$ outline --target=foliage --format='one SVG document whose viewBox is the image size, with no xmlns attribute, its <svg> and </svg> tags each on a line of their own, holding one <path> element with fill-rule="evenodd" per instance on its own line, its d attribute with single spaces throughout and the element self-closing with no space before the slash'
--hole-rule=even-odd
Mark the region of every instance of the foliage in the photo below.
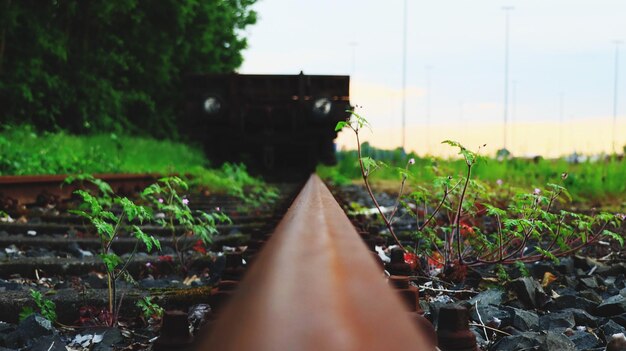
<svg viewBox="0 0 626 351">
<path fill-rule="evenodd" d="M 347 110 L 351 115 L 347 121 L 341 121 L 336 124 L 335 131 L 339 131 L 345 128 L 351 129 L 354 133 L 356 138 L 358 162 L 359 167 L 366 189 L 380 216 L 383 220 L 389 232 L 398 246 L 403 249 L 405 249 L 395 233 L 392 223 L 393 218 L 397 211 L 399 203 L 407 176 L 408 165 L 414 163 L 414 160 L 410 160 L 406 165 L 404 170 L 400 170 L 402 177 L 402 183 L 400 192 L 398 196 L 398 200 L 394 209 L 390 215 L 386 215 L 382 210 L 373 192 L 368 179 L 375 170 L 386 167 L 384 163 L 376 161 L 369 157 L 363 155 L 359 136 L 359 132 L 365 127 L 369 127 L 368 121 L 354 110 Z"/>
<path fill-rule="evenodd" d="M 210 172 L 202 168 L 198 168 L 190 170 L 189 175 L 191 176 L 190 185 L 205 187 L 210 184 L 211 190 L 223 191 L 228 194 L 240 198 L 248 208 L 257 208 L 264 204 L 272 204 L 278 197 L 278 189 L 266 183 L 259 178 L 253 177 L 248 173 L 244 164 L 237 164 L 225 163 L 218 169 L 212 169 Z"/>
<path fill-rule="evenodd" d="M 197 210 L 192 211 L 189 206 L 189 199 L 180 193 L 188 190 L 188 184 L 177 176 L 160 178 L 157 183 L 151 185 L 142 192 L 142 196 L 154 205 L 154 207 L 164 216 L 155 218 L 156 222 L 170 230 L 175 249 L 177 253 L 181 267 L 185 272 L 187 268 L 185 254 L 186 250 L 190 248 L 196 240 L 187 240 L 191 236 L 201 240 L 205 244 L 209 244 L 213 235 L 218 234 L 217 223 L 232 223 L 229 217 L 217 209 L 211 213 Z M 183 233 L 177 233 L 177 227 L 182 228 Z"/>
<path fill-rule="evenodd" d="M 152 297 L 147 296 L 137 301 L 136 305 L 140 308 L 145 319 L 148 320 L 152 318 L 156 319 L 160 319 L 164 313 L 164 309 L 155 302 L 152 301 Z"/>
<path fill-rule="evenodd" d="M 183 144 L 165 140 L 159 141 L 154 139 L 112 134 L 96 134 L 88 136 L 78 136 L 60 132 L 50 133 L 37 133 L 32 126 L 25 125 L 12 127 L 5 125 L 0 133 L 0 175 L 70 174 L 81 173 L 140 173 L 155 172 L 166 173 L 204 167 L 206 161 L 201 150 Z"/>
<path fill-rule="evenodd" d="M 143 232 L 139 226 L 133 223 L 141 223 L 152 218 L 152 214 L 147 208 L 136 204 L 128 198 L 115 195 L 110 191 L 110 187 L 100 186 L 100 191 L 105 190 L 99 196 L 95 196 L 84 190 L 78 190 L 74 193 L 83 199 L 81 208 L 70 212 L 85 218 L 90 222 L 100 239 L 100 251 L 99 256 L 104 265 L 107 276 L 108 298 L 108 313 L 111 318 L 108 322 L 112 325 L 116 323 L 118 313 L 116 295 L 116 281 L 121 277 L 126 277 L 126 267 L 132 260 L 140 242 L 144 244 L 149 253 L 153 248 L 161 249 L 160 242 L 154 237 Z M 127 221 L 129 233 L 137 239 L 135 246 L 131 255 L 125 261 L 111 250 L 111 246 L 122 230 L 123 226 Z M 114 205 L 120 211 L 113 211 Z M 87 180 L 91 177 L 80 177 Z"/>
<path fill-rule="evenodd" d="M 496 191 L 504 192 L 532 188 L 552 182 L 564 172 L 569 175 L 563 182 L 574 200 L 591 202 L 620 200 L 626 192 L 626 183 L 621 180 L 626 171 L 626 162 L 614 158 L 596 160 L 589 158 L 580 162 L 569 162 L 564 159 L 536 159 L 511 158 L 500 160 L 481 156 L 480 166 L 472 170 L 473 178 L 493 187 L 497 187 Z M 413 158 L 415 162 L 412 171 L 413 184 L 431 183 L 438 177 L 450 174 L 457 174 L 465 171 L 466 164 L 462 157 L 446 159 L 431 157 L 421 157 L 414 153 L 406 153 L 400 148 L 392 150 L 384 150 L 373 147 L 367 143 L 362 143 L 361 148 L 363 153 L 376 160 L 383 162 L 389 166 L 378 170 L 371 180 L 375 182 L 385 180 L 399 180 L 395 167 L 402 167 L 407 159 Z M 339 184 L 346 184 L 361 177 L 358 167 L 358 150 L 339 151 L 337 155 L 338 165 L 318 167 L 318 175 Z"/>
<path fill-rule="evenodd" d="M 416 179 L 412 171 L 416 162 L 414 158 L 409 159 L 404 168 L 396 167 L 395 171 L 401 180 L 395 207 L 389 214 L 383 212 L 371 189 L 370 177 L 375 170 L 392 167 L 363 154 L 363 148 L 359 140 L 359 130 L 368 123 L 364 118 L 350 110 L 352 116 L 350 120 L 338 123 L 337 129 L 350 128 L 356 136 L 357 144 L 356 156 L 359 170 L 367 191 L 396 244 L 405 251 L 411 251 L 427 257 L 427 262 L 436 268 L 427 270 L 434 273 L 443 267 L 444 276 L 453 280 L 465 275 L 468 266 L 481 265 L 494 265 L 501 280 L 509 279 L 502 265 L 515 264 L 523 274 L 527 274 L 523 263 L 546 259 L 557 261 L 559 257 L 568 255 L 604 238 L 613 239 L 623 246 L 623 238 L 611 229 L 620 227 L 625 215 L 602 212 L 589 214 L 569 212 L 560 205 L 572 199 L 563 184 L 548 183 L 545 189 L 534 188 L 532 192 L 517 191 L 508 195 L 511 201 L 503 201 L 501 197 L 496 196 L 481 182 L 471 179 L 473 169 L 481 159 L 478 152 L 472 152 L 456 141 L 447 140 L 442 142 L 458 149 L 464 165 L 464 173 L 459 176 L 442 176 L 438 170 L 430 185 L 425 184 L 416 186 L 414 191 L 404 195 L 406 179 Z M 415 219 L 417 229 L 413 234 L 413 242 L 409 245 L 397 236 L 393 227 L 394 216 L 398 213 L 398 204 L 402 204 Z M 560 173 L 560 183 L 565 182 L 569 177 L 568 173 Z"/>
<path fill-rule="evenodd" d="M 56 306 L 54 302 L 49 299 L 44 298 L 42 293 L 31 288 L 30 293 L 38 309 L 38 313 L 42 316 L 54 324 L 57 318 L 56 310 Z M 36 312 L 32 307 L 28 306 L 23 308 L 19 315 L 19 320 L 21 321 Z"/>
<path fill-rule="evenodd" d="M 251 207 L 257 207 L 263 204 L 273 202 L 277 197 L 277 190 L 260 179 L 251 176 L 247 171 L 245 165 L 224 163 L 220 168 L 210 169 L 205 167 L 207 163 L 201 150 L 183 144 L 170 141 L 111 134 L 99 134 L 87 136 L 71 135 L 63 132 L 49 133 L 37 133 L 32 126 L 5 126 L 0 135 L 0 175 L 70 174 L 119 173 L 156 173 L 167 174 L 175 171 L 181 174 L 189 174 L 192 178 L 190 183 L 195 186 L 200 186 L 212 192 L 225 193 L 242 198 Z"/>
<path fill-rule="evenodd" d="M 0 113 L 8 123 L 26 122 L 45 130 L 61 128 L 77 132 L 103 131 L 114 132 L 129 131 L 165 137 L 176 131 L 175 118 L 177 111 L 182 111 L 182 79 L 185 74 L 196 72 L 210 73 L 231 72 L 243 62 L 241 52 L 247 45 L 243 29 L 256 22 L 256 13 L 250 9 L 256 0 L 171 0 L 151 1 L 101 0 L 89 1 L 69 0 L 23 1 L 1 0 L 0 5 Z"/>
</svg>

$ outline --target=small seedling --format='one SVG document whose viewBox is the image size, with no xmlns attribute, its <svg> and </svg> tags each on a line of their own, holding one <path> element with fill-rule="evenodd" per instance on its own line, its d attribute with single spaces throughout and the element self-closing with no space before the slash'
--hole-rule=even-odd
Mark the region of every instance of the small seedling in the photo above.
<svg viewBox="0 0 626 351">
<path fill-rule="evenodd" d="M 156 183 L 149 186 L 142 192 L 142 196 L 154 205 L 163 216 L 155 219 L 156 222 L 170 231 L 181 268 L 185 274 L 187 270 L 187 262 L 186 251 L 190 249 L 195 245 L 197 240 L 201 240 L 204 245 L 211 243 L 213 235 L 218 234 L 217 223 L 233 223 L 227 215 L 218 210 L 210 213 L 202 211 L 191 210 L 189 206 L 189 199 L 181 193 L 188 190 L 188 184 L 177 176 L 162 178 Z"/>
<path fill-rule="evenodd" d="M 155 319 L 160 319 L 163 315 L 164 309 L 155 302 L 153 302 L 151 296 L 147 296 L 137 301 L 136 305 L 141 309 L 143 315 L 146 320 Z"/>
<path fill-rule="evenodd" d="M 404 168 L 398 169 L 402 179 L 396 206 L 390 214 L 384 213 L 374 195 L 369 182 L 373 172 L 388 165 L 363 155 L 363 148 L 360 143 L 359 132 L 364 127 L 369 127 L 368 121 L 354 111 L 350 111 L 351 119 L 337 123 L 336 130 L 348 128 L 356 134 L 358 163 L 365 187 L 380 215 L 397 245 L 407 251 L 412 251 L 426 257 L 427 264 L 437 268 L 427 270 L 437 274 L 441 268 L 451 276 L 463 279 L 468 266 L 485 265 L 496 265 L 501 279 L 505 279 L 503 265 L 514 264 L 526 275 L 524 263 L 545 259 L 557 261 L 559 257 L 568 255 L 604 238 L 611 238 L 623 245 L 623 237 L 610 230 L 620 226 L 625 217 L 619 214 L 601 213 L 590 215 L 575 213 L 556 208 L 556 203 L 570 201 L 571 197 L 562 185 L 548 184 L 546 189 L 535 188 L 531 193 L 520 192 L 513 196 L 506 207 L 487 203 L 494 196 L 485 185 L 471 179 L 473 169 L 481 158 L 478 152 L 472 152 L 456 141 L 447 140 L 442 143 L 458 148 L 465 167 L 465 174 L 457 179 L 450 176 L 436 176 L 431 186 L 425 185 L 417 186 L 415 191 L 404 197 L 405 182 L 412 176 L 409 167 L 416 162 L 411 158 Z M 398 203 L 402 203 L 416 219 L 417 230 L 414 234 L 414 245 L 404 246 L 394 231 L 393 221 L 398 209 Z M 478 219 L 482 221 L 490 220 L 491 226 L 478 225 Z M 561 182 L 567 180 L 567 173 L 562 173 Z"/>
<path fill-rule="evenodd" d="M 95 196 L 84 190 L 78 190 L 74 193 L 83 199 L 81 209 L 69 211 L 84 218 L 90 222 L 100 238 L 100 251 L 99 256 L 104 264 L 107 276 L 108 298 L 108 312 L 111 317 L 110 324 L 115 325 L 119 311 L 116 296 L 116 281 L 121 277 L 126 277 L 126 269 L 137 251 L 140 242 L 144 244 L 149 253 L 153 248 L 161 249 L 160 242 L 154 237 L 143 232 L 141 228 L 132 222 L 142 223 L 152 218 L 150 211 L 144 207 L 136 204 L 128 198 L 114 195 L 108 186 L 98 186 L 101 196 Z M 122 229 L 127 229 L 130 235 L 134 236 L 137 240 L 131 255 L 126 261 L 112 251 L 111 247 L 116 237 L 120 235 Z M 113 205 L 121 209 L 117 214 L 112 211 Z M 124 223 L 129 223 L 130 227 L 124 227 Z"/>
<path fill-rule="evenodd" d="M 43 297 L 42 293 L 31 288 L 30 293 L 39 311 L 35 311 L 32 307 L 28 306 L 23 308 L 19 315 L 20 322 L 32 314 L 38 312 L 42 316 L 54 324 L 57 318 L 56 310 L 56 306 L 54 302 L 49 299 Z"/>
</svg>

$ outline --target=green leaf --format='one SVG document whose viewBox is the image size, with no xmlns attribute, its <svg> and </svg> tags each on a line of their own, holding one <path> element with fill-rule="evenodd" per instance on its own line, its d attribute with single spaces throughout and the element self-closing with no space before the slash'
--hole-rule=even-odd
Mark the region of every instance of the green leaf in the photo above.
<svg viewBox="0 0 626 351">
<path fill-rule="evenodd" d="M 138 217 L 138 211 L 137 207 L 132 201 L 125 197 L 121 198 L 118 198 L 116 202 L 118 202 L 122 207 L 123 211 L 127 217 L 129 221 L 131 221 Z"/>
<path fill-rule="evenodd" d="M 97 233 L 101 236 L 103 236 L 110 240 L 112 240 L 116 233 L 114 228 L 113 225 L 107 222 L 100 218 L 92 218 L 92 223 L 96 229 Z"/>
<path fill-rule="evenodd" d="M 484 204 L 487 210 L 487 214 L 494 216 L 504 217 L 506 215 L 506 211 L 496 207 L 489 204 Z"/>
<path fill-rule="evenodd" d="M 105 265 L 106 268 L 108 272 L 113 272 L 115 268 L 123 262 L 121 258 L 115 254 L 111 253 L 107 254 L 99 254 L 99 256 Z"/>
<path fill-rule="evenodd" d="M 619 242 L 620 246 L 624 246 L 624 238 L 623 236 L 619 234 L 608 230 L 604 230 L 602 233 L 602 235 L 609 237 Z"/>
<path fill-rule="evenodd" d="M 159 185 L 156 183 L 154 184 L 152 184 L 144 189 L 141 194 L 142 197 L 146 197 L 150 195 L 157 194 L 161 193 L 161 189 Z"/>
<path fill-rule="evenodd" d="M 134 236 L 143 243 L 145 244 L 148 252 L 152 251 L 153 246 L 156 246 L 160 252 L 161 248 L 160 241 L 154 237 L 143 232 L 139 226 L 133 225 L 132 227 Z"/>
<path fill-rule="evenodd" d="M 551 260 L 557 264 L 559 263 L 559 259 L 551 252 L 541 248 L 542 247 L 536 246 L 535 245 L 535 250 L 547 258 Z"/>
<path fill-rule="evenodd" d="M 376 161 L 373 159 L 369 157 L 362 157 L 361 159 L 365 170 L 369 173 L 376 167 Z"/>
<path fill-rule="evenodd" d="M 470 151 L 458 142 L 450 140 L 445 140 L 441 143 L 443 144 L 447 144 L 451 146 L 459 148 L 459 153 L 463 156 L 465 160 L 468 165 L 471 165 L 475 163 L 477 159 L 477 154 L 473 152 Z"/>
<path fill-rule="evenodd" d="M 336 126 L 335 129 L 335 131 L 339 131 L 341 130 L 348 125 L 349 125 L 349 123 L 345 121 L 339 121 Z"/>
<path fill-rule="evenodd" d="M 35 313 L 34 309 L 33 308 L 29 306 L 24 306 L 19 314 L 19 318 L 18 316 L 20 322 L 25 319 L 29 316 Z"/>
</svg>

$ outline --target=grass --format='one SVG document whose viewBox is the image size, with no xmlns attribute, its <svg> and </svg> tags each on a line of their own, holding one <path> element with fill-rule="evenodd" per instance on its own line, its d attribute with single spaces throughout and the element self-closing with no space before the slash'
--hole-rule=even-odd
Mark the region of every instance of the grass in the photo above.
<svg viewBox="0 0 626 351">
<path fill-rule="evenodd" d="M 480 160 L 476 167 L 472 169 L 472 177 L 494 187 L 501 181 L 503 186 L 527 189 L 542 188 L 548 183 L 563 183 L 575 201 L 593 204 L 621 204 L 626 202 L 626 183 L 623 178 L 626 174 L 626 163 L 615 158 L 596 162 L 589 161 L 573 164 L 561 159 L 556 160 L 540 159 L 513 159 L 501 161 L 487 157 Z M 384 190 L 397 189 L 401 178 L 397 168 L 404 168 L 408 159 L 414 158 L 416 163 L 410 167 L 411 182 L 418 185 L 429 184 L 437 177 L 449 175 L 459 177 L 465 172 L 465 162 L 461 159 L 444 159 L 431 157 L 421 158 L 414 154 L 403 155 L 402 150 L 380 150 L 364 144 L 364 154 L 389 165 L 376 170 L 372 175 L 373 184 Z M 361 179 L 356 151 L 338 152 L 338 165 L 330 167 L 320 166 L 317 173 L 324 178 L 341 184 Z M 569 175 L 563 182 L 560 177 L 564 172 Z"/>
<path fill-rule="evenodd" d="M 30 126 L 18 126 L 16 127 L 6 127 L 0 134 L 0 175 L 22 175 L 88 173 L 162 173 L 181 172 L 196 167 L 204 167 L 207 163 L 201 151 L 181 143 L 140 137 L 118 136 L 114 134 L 72 135 L 62 132 L 46 132 L 38 134 Z"/>
<path fill-rule="evenodd" d="M 94 174 L 101 173 L 147 173 L 192 175 L 192 184 L 200 185 L 216 192 L 223 192 L 241 196 L 248 196 L 250 188 L 255 193 L 254 197 L 263 200 L 266 193 L 273 197 L 273 189 L 257 178 L 250 176 L 243 165 L 226 164 L 219 168 L 211 169 L 207 160 L 200 149 L 178 142 L 141 137 L 111 134 L 73 135 L 62 131 L 37 133 L 30 125 L 6 126 L 0 132 L 0 175 Z"/>
</svg>

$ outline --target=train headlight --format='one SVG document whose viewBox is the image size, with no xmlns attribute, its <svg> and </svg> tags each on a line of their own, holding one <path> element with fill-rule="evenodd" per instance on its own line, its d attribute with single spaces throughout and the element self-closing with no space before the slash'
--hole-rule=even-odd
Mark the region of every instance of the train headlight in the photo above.
<svg viewBox="0 0 626 351">
<path fill-rule="evenodd" d="M 203 107 L 204 110 L 207 114 L 212 115 L 216 115 L 221 109 L 221 104 L 218 98 L 216 97 L 210 96 L 204 100 Z"/>
<path fill-rule="evenodd" d="M 325 116 L 329 115 L 330 111 L 331 111 L 332 103 L 330 99 L 326 98 L 320 98 L 316 100 L 315 100 L 313 104 L 313 112 L 317 115 L 321 117 L 325 117 Z"/>
</svg>

